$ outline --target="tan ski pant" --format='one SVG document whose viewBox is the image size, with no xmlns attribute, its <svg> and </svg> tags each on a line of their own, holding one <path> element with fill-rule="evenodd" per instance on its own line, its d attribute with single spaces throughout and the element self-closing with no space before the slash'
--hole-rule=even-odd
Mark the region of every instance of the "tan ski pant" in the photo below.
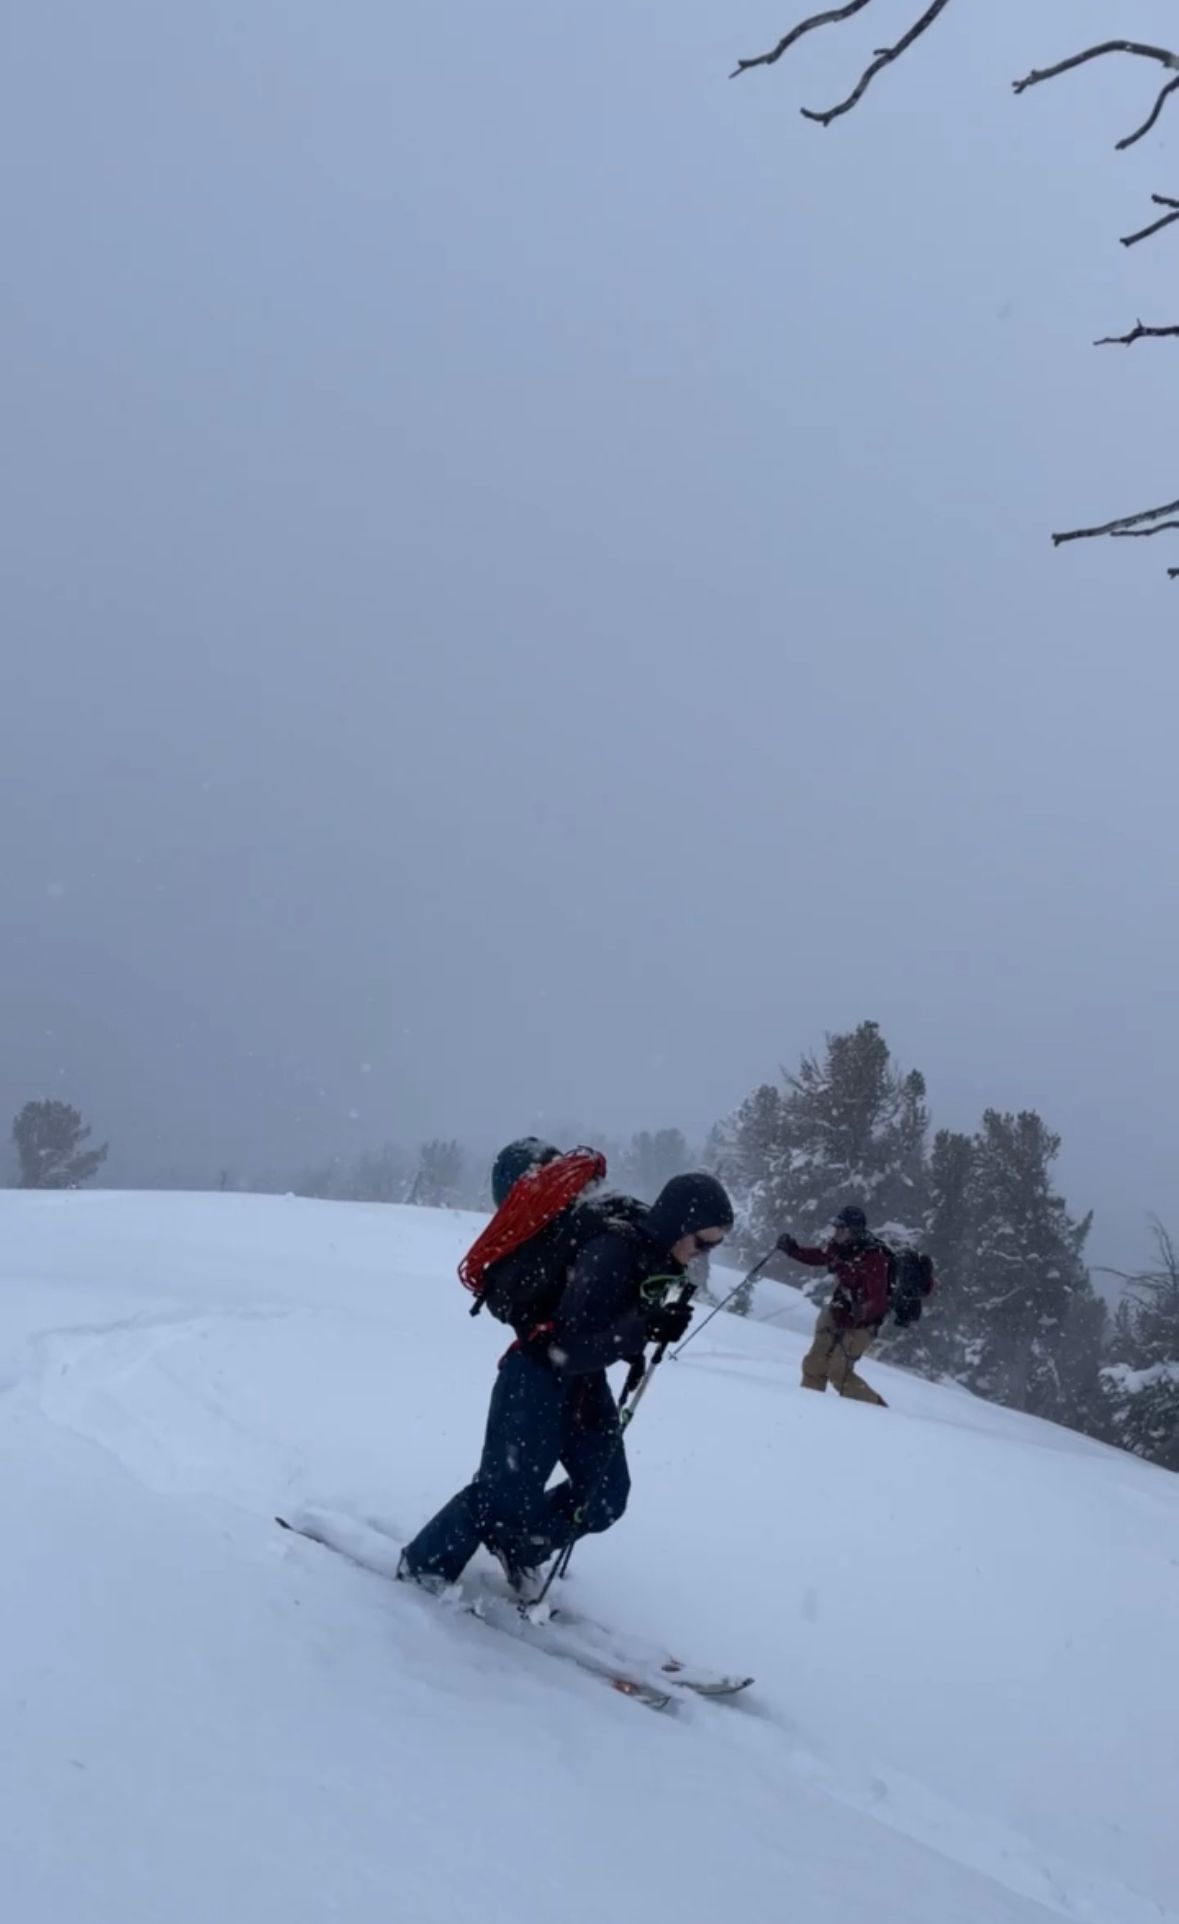
<svg viewBox="0 0 1179 1924">
<path fill-rule="evenodd" d="M 856 1373 L 855 1365 L 870 1349 L 875 1331 L 869 1328 L 853 1328 L 839 1330 L 828 1307 L 818 1316 L 813 1343 L 802 1361 L 802 1386 L 809 1389 L 825 1392 L 828 1382 L 840 1395 L 883 1406 L 885 1400 Z"/>
</svg>

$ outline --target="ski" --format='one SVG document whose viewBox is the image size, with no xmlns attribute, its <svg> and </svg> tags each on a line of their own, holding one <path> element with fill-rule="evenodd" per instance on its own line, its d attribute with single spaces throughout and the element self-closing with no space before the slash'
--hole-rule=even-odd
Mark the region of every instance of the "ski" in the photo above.
<svg viewBox="0 0 1179 1924">
<path fill-rule="evenodd" d="M 358 1568 L 376 1575 L 396 1579 L 400 1550 L 394 1540 L 380 1532 L 370 1531 L 350 1519 L 336 1519 L 327 1513 L 309 1512 L 297 1521 L 276 1514 L 274 1521 L 284 1532 L 301 1537 L 341 1556 Z"/>
<path fill-rule="evenodd" d="M 704 1698 L 722 1699 L 736 1696 L 753 1685 L 755 1679 L 751 1676 L 722 1674 L 715 1676 L 703 1676 L 686 1671 L 684 1666 L 673 1658 L 662 1666 L 663 1670 L 676 1685 Z"/>
<path fill-rule="evenodd" d="M 553 1633 L 558 1626 L 530 1620 L 525 1609 L 513 1598 L 488 1592 L 464 1602 L 463 1609 L 481 1622 L 560 1661 L 567 1661 L 619 1693 L 655 1710 L 675 1709 L 675 1696 L 659 1673 L 645 1674 L 639 1666 L 632 1667 L 573 1644 Z"/>
<path fill-rule="evenodd" d="M 682 1692 L 715 1700 L 735 1697 L 752 1685 L 753 1677 L 710 1671 L 687 1663 L 654 1644 L 621 1636 L 564 1605 L 536 1619 L 491 1572 L 479 1572 L 432 1599 L 474 1616 L 486 1624 L 573 1665 L 653 1709 L 672 1709 Z M 383 1525 L 329 1512 L 305 1511 L 297 1519 L 275 1516 L 278 1527 L 339 1555 L 369 1573 L 395 1580 L 402 1545 Z M 405 1588 L 430 1596 L 419 1584 Z"/>
<path fill-rule="evenodd" d="M 715 1671 L 691 1664 L 660 1646 L 631 1636 L 623 1638 L 580 1612 L 562 1605 L 555 1607 L 553 1615 L 557 1627 L 567 1626 L 579 1641 L 588 1645 L 603 1656 L 613 1656 L 649 1670 L 656 1670 L 674 1686 L 700 1696 L 712 1698 L 734 1697 L 753 1685 L 752 1675 Z"/>
<path fill-rule="evenodd" d="M 616 1692 L 653 1710 L 674 1709 L 674 1693 L 653 1680 L 635 1675 L 590 1654 L 551 1648 L 522 1615 L 518 1605 L 506 1598 L 480 1594 L 472 1595 L 458 1585 L 436 1597 L 416 1583 L 405 1584 L 406 1592 L 456 1609 L 490 1627 L 515 1636 L 549 1655 L 569 1661 Z M 358 1524 L 352 1519 L 334 1519 L 317 1513 L 298 1522 L 277 1514 L 274 1519 L 280 1529 L 339 1555 L 364 1572 L 396 1580 L 400 1548 L 386 1532 Z M 369 1539 L 370 1534 L 381 1540 L 375 1545 L 357 1538 Z"/>
</svg>

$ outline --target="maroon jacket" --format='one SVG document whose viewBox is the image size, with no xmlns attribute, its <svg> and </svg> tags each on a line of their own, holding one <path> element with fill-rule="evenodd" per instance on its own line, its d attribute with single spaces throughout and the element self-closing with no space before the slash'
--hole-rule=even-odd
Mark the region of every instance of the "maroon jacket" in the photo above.
<svg viewBox="0 0 1179 1924">
<path fill-rule="evenodd" d="M 888 1312 L 889 1261 L 887 1253 L 879 1244 L 870 1240 L 866 1243 L 841 1245 L 831 1242 L 822 1247 L 795 1246 L 788 1252 L 794 1260 L 810 1267 L 827 1268 L 835 1277 L 837 1286 L 829 1306 L 837 1328 L 876 1326 L 883 1322 Z"/>
</svg>

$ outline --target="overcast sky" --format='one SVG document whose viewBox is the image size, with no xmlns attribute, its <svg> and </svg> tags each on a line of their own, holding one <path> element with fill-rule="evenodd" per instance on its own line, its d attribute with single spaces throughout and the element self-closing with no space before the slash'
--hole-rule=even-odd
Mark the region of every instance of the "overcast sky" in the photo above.
<svg viewBox="0 0 1179 1924">
<path fill-rule="evenodd" d="M 1116 238 L 1150 218 L 1150 191 L 1178 192 L 1179 107 L 1130 154 L 1112 151 L 1155 98 L 1156 69 L 1110 60 L 1014 100 L 1009 80 L 1114 31 L 1175 37 L 1164 2 L 959 6 L 849 116 L 824 133 L 796 112 L 844 94 L 868 54 L 920 9 L 891 0 L 735 84 L 726 73 L 799 17 L 797 0 L 577 8 L 564 0 L 459 0 L 440 10 L 373 0 L 56 0 L 8 11 L 2 34 L 0 149 L 8 190 L 0 281 L 3 875 L 3 1098 L 67 1094 L 114 1140 L 113 1172 L 296 1168 L 310 1157 L 440 1130 L 491 1137 L 561 1117 L 609 1128 L 708 1123 L 828 1031 L 877 1018 L 902 1064 L 925 1070 L 937 1119 L 968 1126 L 985 1105 L 1038 1107 L 1066 1139 L 1060 1172 L 1075 1206 L 1098 1208 L 1097 1254 L 1135 1255 L 1147 1209 L 1179 1218 L 1175 805 L 1179 585 L 1166 582 L 1167 540 L 1050 548 L 1049 531 L 1143 508 L 1179 493 L 1169 421 L 1176 367 L 1167 343 L 1094 351 L 1096 335 L 1176 317 L 1171 236 L 1127 253 Z"/>
</svg>

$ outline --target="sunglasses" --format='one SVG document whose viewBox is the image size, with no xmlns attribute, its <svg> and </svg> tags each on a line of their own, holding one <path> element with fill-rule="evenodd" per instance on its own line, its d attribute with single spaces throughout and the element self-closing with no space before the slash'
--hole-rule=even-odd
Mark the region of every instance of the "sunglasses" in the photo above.
<svg viewBox="0 0 1179 1924">
<path fill-rule="evenodd" d="M 693 1232 L 693 1238 L 698 1252 L 702 1253 L 717 1249 L 724 1241 L 727 1232 L 719 1231 L 710 1235 L 705 1232 Z"/>
</svg>

